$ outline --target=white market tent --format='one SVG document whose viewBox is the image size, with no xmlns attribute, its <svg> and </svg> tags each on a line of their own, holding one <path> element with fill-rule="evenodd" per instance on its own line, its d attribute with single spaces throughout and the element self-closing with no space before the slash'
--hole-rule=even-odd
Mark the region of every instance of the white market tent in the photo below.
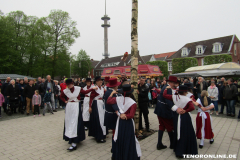
<svg viewBox="0 0 240 160">
<path fill-rule="evenodd" d="M 21 75 L 15 74 L 0 74 L 0 79 L 2 80 L 6 80 L 7 77 L 10 77 L 12 79 L 21 78 L 19 79 L 24 79 L 24 77 L 27 77 L 29 79 L 35 79 L 35 78 L 28 76 Z"/>
<path fill-rule="evenodd" d="M 183 77 L 196 77 L 200 76 L 205 77 L 225 76 L 229 76 L 240 75 L 240 65 L 234 62 L 229 62 L 227 63 L 223 63 L 208 65 L 201 66 L 191 67 L 185 70 L 185 72 L 176 74 L 172 74 L 172 76 Z"/>
</svg>

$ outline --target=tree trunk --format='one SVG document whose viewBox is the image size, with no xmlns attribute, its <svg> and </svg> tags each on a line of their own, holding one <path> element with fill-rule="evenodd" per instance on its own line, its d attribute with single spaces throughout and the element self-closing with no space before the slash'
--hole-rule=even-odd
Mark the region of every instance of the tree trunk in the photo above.
<svg viewBox="0 0 240 160">
<path fill-rule="evenodd" d="M 137 103 L 137 109 L 134 117 L 135 125 L 135 131 L 137 135 L 139 131 L 139 111 L 138 96 L 137 92 L 138 86 L 137 82 L 138 76 L 138 31 L 137 33 L 138 25 L 138 0 L 132 0 L 132 11 L 131 28 L 131 41 L 132 39 L 131 46 L 131 82 L 134 86 L 134 91 L 133 93 Z"/>
</svg>

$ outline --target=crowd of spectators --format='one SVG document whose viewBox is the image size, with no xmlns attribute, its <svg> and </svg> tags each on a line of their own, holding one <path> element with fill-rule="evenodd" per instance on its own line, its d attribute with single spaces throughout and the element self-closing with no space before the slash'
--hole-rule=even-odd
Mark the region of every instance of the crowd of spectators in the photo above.
<svg viewBox="0 0 240 160">
<path fill-rule="evenodd" d="M 205 89 L 208 93 L 209 97 L 214 105 L 214 109 L 211 110 L 210 114 L 214 114 L 218 115 L 220 114 L 224 114 L 224 110 L 226 107 L 226 112 L 225 112 L 227 116 L 235 117 L 235 107 L 239 101 L 240 104 L 240 79 L 238 80 L 233 80 L 233 78 L 228 78 L 227 81 L 224 77 L 220 78 L 213 78 L 206 80 L 202 77 L 197 77 L 193 78 L 178 78 L 179 84 L 184 85 L 184 83 L 190 83 L 192 87 L 191 86 L 194 95 L 196 99 L 200 97 L 200 93 Z M 149 86 L 150 89 L 149 94 L 149 99 L 150 105 L 156 104 L 155 103 L 155 101 L 153 93 L 153 89 L 156 88 L 161 90 L 161 89 L 165 84 L 166 86 L 166 78 L 164 77 L 162 81 L 158 78 L 157 78 L 155 83 L 155 79 L 149 79 L 146 81 Z M 240 120 L 240 110 L 239 113 L 238 117 Z"/>
<path fill-rule="evenodd" d="M 19 113 L 29 115 L 31 112 L 34 116 L 36 111 L 36 114 L 38 110 L 37 106 L 39 106 L 39 109 L 45 109 L 48 108 L 49 113 L 57 112 L 57 108 L 65 108 L 65 103 L 61 101 L 60 96 L 62 90 L 66 89 L 65 79 L 61 80 L 63 81 L 52 80 L 50 74 L 44 78 L 38 77 L 38 80 L 28 79 L 26 76 L 23 80 L 18 78 L 15 80 L 9 77 L 2 83 L 0 80 L 0 119 L 1 117 L 1 109 L 3 108 L 4 114 L 11 115 L 18 112 Z M 75 80 L 75 85 L 82 87 L 85 87 L 86 83 L 84 77 L 82 80 L 79 78 Z M 50 97 L 49 103 L 46 103 L 46 99 L 48 99 L 46 95 L 47 92 Z M 37 101 L 40 100 L 40 102 Z M 40 111 L 39 110 L 38 115 Z M 84 99 L 84 94 L 83 97 Z"/>
</svg>

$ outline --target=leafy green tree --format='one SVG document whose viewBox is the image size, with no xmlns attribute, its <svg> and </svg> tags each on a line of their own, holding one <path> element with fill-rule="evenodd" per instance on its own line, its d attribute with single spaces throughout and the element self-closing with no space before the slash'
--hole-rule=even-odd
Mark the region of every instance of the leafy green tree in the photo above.
<svg viewBox="0 0 240 160">
<path fill-rule="evenodd" d="M 76 26 L 77 25 L 75 21 L 72 21 L 68 13 L 61 10 L 52 10 L 49 15 L 49 16 L 44 19 L 43 19 L 45 24 L 49 26 L 51 29 L 50 33 L 51 33 L 53 37 L 52 38 L 53 41 L 51 49 L 52 49 L 52 77 L 54 78 L 57 68 L 56 69 L 57 58 L 58 54 L 64 50 L 66 50 L 75 42 L 75 38 L 77 38 L 81 35 L 80 34 L 77 29 Z"/>
<path fill-rule="evenodd" d="M 161 80 L 163 77 L 168 77 L 168 65 L 166 61 L 152 61 L 150 62 L 151 61 L 147 62 L 147 64 L 154 65 L 160 66 L 159 67 L 160 69 L 163 75 L 164 76 L 160 76 Z"/>
<path fill-rule="evenodd" d="M 80 34 L 76 28 L 76 22 L 72 21 L 68 13 L 60 10 L 52 10 L 48 16 L 39 18 L 34 16 L 28 16 L 21 11 L 15 11 L 5 15 L 0 11 L 0 61 L 1 65 L 0 69 L 1 73 L 13 73 L 18 74 L 29 75 L 35 77 L 40 76 L 45 77 L 48 73 L 54 78 L 55 75 L 65 76 L 69 76 L 70 72 L 70 65 L 69 60 L 74 61 L 72 57 L 69 56 L 69 47 L 74 43 L 76 38 L 80 36 Z"/>
<path fill-rule="evenodd" d="M 91 63 L 90 57 L 86 52 L 86 51 L 81 49 L 76 57 L 74 62 L 73 63 L 73 74 L 78 75 L 81 77 L 85 77 L 85 79 L 88 75 L 88 72 L 91 71 L 92 68 Z"/>
<path fill-rule="evenodd" d="M 185 57 L 187 58 L 174 58 L 172 62 L 172 72 L 173 74 L 178 73 L 184 72 L 186 69 L 191 67 L 198 66 L 197 59 L 195 58 L 189 57 Z"/>
</svg>

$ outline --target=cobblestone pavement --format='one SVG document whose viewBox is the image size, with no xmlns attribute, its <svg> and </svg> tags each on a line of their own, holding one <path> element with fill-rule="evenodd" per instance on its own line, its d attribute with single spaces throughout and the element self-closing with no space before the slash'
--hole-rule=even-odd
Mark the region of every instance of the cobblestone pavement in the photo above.
<svg viewBox="0 0 240 160">
<path fill-rule="evenodd" d="M 4 120 L 4 116 L 0 122 L 0 160 L 11 159 L 21 159 L 25 160 L 30 159 L 41 159 L 45 160 L 50 159 L 68 159 L 93 160 L 97 159 L 102 160 L 111 160 L 111 155 L 110 151 L 111 147 L 111 134 L 108 135 L 106 144 L 97 144 L 94 139 L 86 136 L 86 140 L 80 143 L 76 151 L 70 152 L 66 150 L 69 146 L 66 142 L 62 140 L 64 120 L 64 111 L 60 110 L 53 115 L 47 114 L 44 118 L 43 116 L 34 118 L 32 115 L 27 117 L 25 115 L 10 119 L 9 118 Z M 230 118 L 225 116 L 213 116 L 213 126 L 215 137 L 215 142 L 211 146 L 206 139 L 205 144 L 203 149 L 199 149 L 199 154 L 236 154 L 238 159 L 240 159 L 239 151 L 240 149 L 240 122 L 238 122 L 236 118 Z M 158 134 L 156 133 L 145 139 L 140 141 L 142 151 L 142 155 L 141 159 L 150 160 L 155 160 L 176 159 L 173 151 L 168 148 L 160 151 L 156 150 L 157 138 Z M 158 130 L 158 123 L 156 115 L 153 113 L 154 109 L 150 109 L 149 112 L 150 125 L 151 129 Z M 165 132 L 163 138 L 163 143 L 169 147 L 169 140 L 167 132 Z M 192 115 L 194 123 L 195 125 L 196 111 Z"/>
</svg>

